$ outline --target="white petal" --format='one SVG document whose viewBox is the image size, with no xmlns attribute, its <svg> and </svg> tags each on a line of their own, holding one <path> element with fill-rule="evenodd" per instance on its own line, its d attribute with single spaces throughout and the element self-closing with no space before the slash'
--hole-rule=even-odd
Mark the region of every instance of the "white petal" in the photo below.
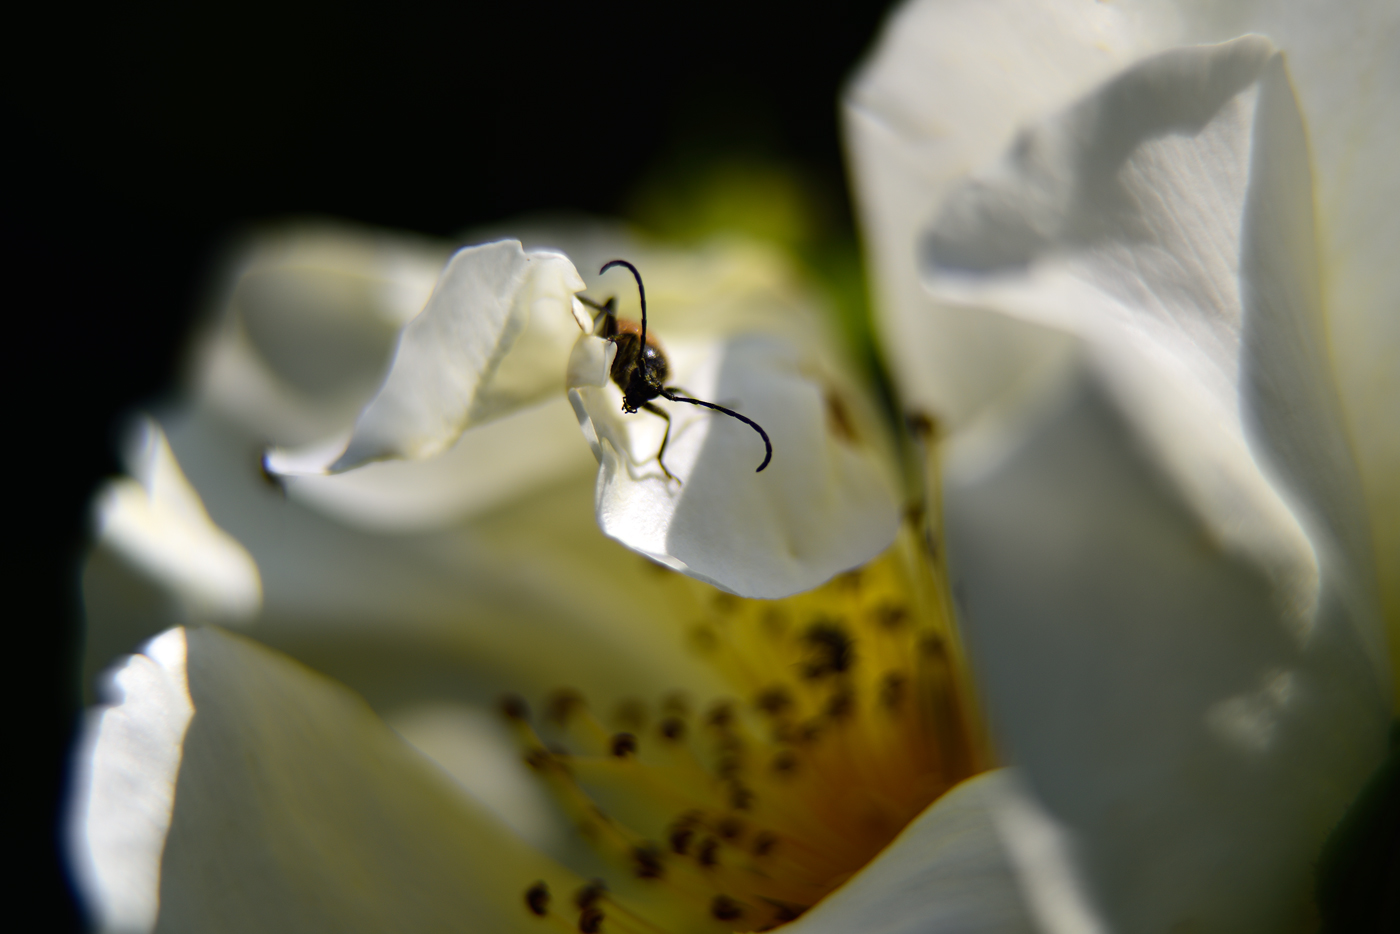
<svg viewBox="0 0 1400 934">
<path fill-rule="evenodd" d="M 400 740 L 349 692 L 265 648 L 211 628 L 167 635 L 153 644 L 155 656 L 133 658 L 118 678 L 125 696 L 104 714 L 95 742 L 85 822 L 88 851 L 95 866 L 121 865 L 125 878 L 139 883 L 142 914 L 114 915 L 98 888 L 85 891 L 110 929 L 183 931 L 454 930 L 466 921 L 485 930 L 525 930 L 538 923 L 523 904 L 524 889 L 542 878 L 560 895 L 578 883 L 570 874 L 533 850 L 454 787 L 448 779 Z M 143 818 L 151 811 L 165 815 L 168 831 L 157 835 L 158 823 Z M 170 725 L 183 717 L 184 734 Z"/>
<path fill-rule="evenodd" d="M 926 0 L 906 5 L 888 25 L 875 58 L 863 68 L 845 98 L 845 121 L 885 348 L 908 401 L 931 409 L 956 427 L 1036 365 L 1065 350 L 1057 334 L 1030 323 L 931 299 L 919 287 L 912 243 L 959 178 L 990 163 L 1020 127 L 1068 104 L 1095 84 L 1144 55 L 1189 42 L 1221 42 L 1250 31 L 1268 35 L 1287 56 L 1315 165 L 1313 179 L 1327 332 L 1347 420 L 1366 492 L 1392 638 L 1392 659 L 1400 659 L 1400 462 L 1400 368 L 1395 362 L 1400 349 L 1400 268 L 1390 258 L 1400 234 L 1400 175 L 1390 167 L 1400 138 L 1393 102 L 1400 93 L 1400 8 L 1387 0 L 1353 3 L 1340 8 L 1286 0 L 1234 3 L 1108 4 L 1082 0 Z"/>
<path fill-rule="evenodd" d="M 875 53 L 852 82 L 843 100 L 845 129 L 883 346 L 908 403 L 933 410 L 947 427 L 956 427 L 1061 344 L 1054 333 L 1034 325 L 931 301 L 920 286 L 914 243 L 956 181 L 1000 155 L 1020 125 L 1065 104 L 1137 57 L 1164 27 L 1149 29 L 1139 19 L 1157 14 L 1134 6 L 1067 0 L 928 0 L 907 5 L 887 24 Z"/>
<path fill-rule="evenodd" d="M 1267 569 L 1211 534 L 1188 498 L 1164 476 L 1117 402 L 1116 391 L 1088 370 L 1071 371 L 1061 384 L 1028 388 L 1033 399 L 1004 424 L 987 423 L 955 440 L 945 474 L 945 528 L 954 592 L 996 735 L 1007 759 L 1020 767 L 1050 814 L 1074 839 L 1090 893 L 1114 929 L 1135 930 L 1271 931 L 1283 929 L 1308 911 L 1315 858 L 1325 837 L 1385 753 L 1390 694 L 1359 631 L 1345 575 L 1330 574 L 1338 562 L 1325 560 L 1310 630 L 1303 636 Z"/>
<path fill-rule="evenodd" d="M 795 934 L 822 934 L 855 931 L 871 934 L 1025 934 L 1040 930 L 1061 934 L 1061 929 L 1036 926 L 1007 836 L 1021 834 L 1020 826 L 1006 827 L 1016 816 L 1003 813 L 1019 803 L 1014 781 L 1002 770 L 971 778 L 943 796 L 907 827 L 882 853 L 849 881 L 785 929 Z M 1086 934 L 1093 929 L 1081 928 L 1078 934 Z"/>
<path fill-rule="evenodd" d="M 812 588 L 842 571 L 864 563 L 892 543 L 899 515 L 894 486 L 883 468 L 877 428 L 872 418 L 860 418 L 853 394 L 804 365 L 790 346 L 773 337 L 736 337 L 717 345 L 667 345 L 673 379 L 692 396 L 733 408 L 763 426 L 773 441 L 772 463 L 761 473 L 755 472 L 766 456 L 763 441 L 750 427 L 728 416 L 685 404 L 657 400 L 671 414 L 672 426 L 664 460 L 676 479 L 667 479 L 656 460 L 666 423 L 652 413 L 622 414 L 620 392 L 606 378 L 615 347 L 599 338 L 581 338 L 570 363 L 570 396 L 584 431 L 600 460 L 597 494 L 598 523 L 606 534 L 662 563 L 742 596 L 775 598 Z"/>
<path fill-rule="evenodd" d="M 194 618 L 230 621 L 246 620 L 258 611 L 262 595 L 258 566 L 241 544 L 211 521 L 199 497 L 184 476 L 159 425 L 144 417 L 137 427 L 126 463 L 133 477 L 110 481 L 96 497 L 98 542 L 111 549 L 174 595 Z"/>
<path fill-rule="evenodd" d="M 1272 577 L 1281 603 L 1292 608 L 1300 633 L 1307 634 L 1323 563 L 1355 608 L 1349 616 L 1385 678 L 1384 638 L 1376 612 L 1366 520 L 1337 404 L 1329 385 L 1313 230 L 1306 143 L 1283 65 L 1266 39 L 1248 36 L 1227 44 L 1175 50 L 1143 61 L 1068 110 L 1022 132 L 1007 158 L 954 190 L 922 244 L 928 287 L 941 300 L 1033 320 L 1079 338 L 1152 455 L 1215 537 L 1230 551 L 1249 555 Z"/>
<path fill-rule="evenodd" d="M 386 722 L 402 737 L 444 769 L 452 779 L 535 848 L 548 852 L 558 849 L 565 833 L 543 785 L 522 760 L 519 741 L 510 733 L 497 710 L 475 705 L 446 703 L 438 701 L 410 705 L 385 715 Z"/>
<path fill-rule="evenodd" d="M 1400 265 L 1394 261 L 1395 244 L 1400 243 L 1400 173 L 1394 169 L 1394 154 L 1400 150 L 1400 121 L 1394 103 L 1400 96 L 1400 7 L 1388 0 L 1367 0 L 1335 8 L 1300 2 L 1267 2 L 1213 10 L 1207 5 L 1192 13 L 1205 21 L 1192 26 L 1211 36 L 1249 30 L 1267 33 L 1284 51 L 1297 93 L 1313 156 L 1318 245 L 1325 275 L 1322 280 L 1328 331 L 1335 371 L 1367 496 L 1390 629 L 1392 665 L 1400 673 L 1400 417 Z"/>
<path fill-rule="evenodd" d="M 230 255 L 222 293 L 215 297 L 219 316 L 197 345 L 194 367 L 197 394 L 254 433 L 277 444 L 301 444 L 349 425 L 383 379 L 399 329 L 421 310 L 449 253 L 448 245 L 413 235 L 330 223 L 287 225 L 257 234 Z"/>
<path fill-rule="evenodd" d="M 420 461 L 382 461 L 340 474 L 317 476 L 314 472 L 340 454 L 348 440 L 344 436 L 279 459 L 269 455 L 269 466 L 282 475 L 290 497 L 362 529 L 389 533 L 446 528 L 490 509 L 497 509 L 538 490 L 595 469 L 587 448 L 578 442 L 573 412 L 562 392 L 557 397 L 466 430 L 452 447 L 436 457 Z"/>
<path fill-rule="evenodd" d="M 540 400 L 559 387 L 559 379 L 578 329 L 571 296 L 585 287 L 570 261 L 556 253 L 526 253 L 517 240 L 463 248 L 448 262 L 424 310 L 404 328 L 384 385 L 360 415 L 348 447 L 329 468 L 333 473 L 385 458 L 426 458 L 448 449 L 465 429 Z"/>
<path fill-rule="evenodd" d="M 68 820 L 70 862 L 91 914 L 104 932 L 151 931 L 158 912 L 161 858 L 172 815 L 183 740 L 194 711 L 185 681 L 185 630 L 174 629 L 151 642 L 113 674 L 106 693 L 117 699 L 110 707 L 92 713 L 75 757 L 74 799 Z"/>
<path fill-rule="evenodd" d="M 686 589 L 599 532 L 593 506 L 595 464 L 582 474 L 445 528 L 384 534 L 344 524 L 285 498 L 257 471 L 257 441 L 209 412 L 194 410 L 168 422 L 171 441 L 214 517 L 245 541 L 263 569 L 265 608 L 249 633 L 353 686 L 381 710 L 440 694 L 444 684 L 489 703 L 493 692 L 508 689 L 535 696 L 563 686 L 579 688 L 605 711 L 622 696 L 656 697 L 677 688 L 708 697 L 715 689 L 710 669 L 687 649 L 685 618 L 676 594 Z M 90 607 L 122 598 L 110 588 L 87 596 Z M 570 424 L 565 437 L 587 459 L 587 449 Z"/>
</svg>

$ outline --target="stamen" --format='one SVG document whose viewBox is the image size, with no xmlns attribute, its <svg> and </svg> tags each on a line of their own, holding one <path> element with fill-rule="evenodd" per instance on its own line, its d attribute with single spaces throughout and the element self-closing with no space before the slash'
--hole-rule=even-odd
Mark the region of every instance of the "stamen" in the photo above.
<svg viewBox="0 0 1400 934">
<path fill-rule="evenodd" d="M 539 881 L 530 887 L 525 894 L 525 900 L 528 907 L 533 914 L 543 917 L 548 914 L 550 899 L 550 893 L 545 882 Z"/>
<path fill-rule="evenodd" d="M 666 571 L 664 591 L 688 626 L 690 645 L 732 685 L 733 696 L 707 699 L 693 721 L 691 700 L 675 692 L 657 698 L 654 718 L 641 698 L 622 700 L 605 728 L 578 691 L 556 690 L 543 704 L 545 724 L 564 738 L 569 753 L 547 746 L 530 725 L 528 708 L 520 698 L 504 698 L 500 708 L 520 740 L 526 760 L 609 865 L 614 892 L 598 880 L 575 893 L 578 931 L 652 932 L 693 926 L 697 917 L 738 930 L 763 930 L 790 921 L 865 864 L 934 798 L 982 767 L 985 760 L 966 705 L 960 652 L 949 622 L 946 589 L 930 569 L 916 529 L 906 528 L 890 553 L 813 591 L 780 601 L 743 600 Z M 528 889 L 526 904 L 535 915 L 549 912 L 548 889 Z M 597 806 L 602 799 L 618 805 L 617 818 Z"/>
</svg>

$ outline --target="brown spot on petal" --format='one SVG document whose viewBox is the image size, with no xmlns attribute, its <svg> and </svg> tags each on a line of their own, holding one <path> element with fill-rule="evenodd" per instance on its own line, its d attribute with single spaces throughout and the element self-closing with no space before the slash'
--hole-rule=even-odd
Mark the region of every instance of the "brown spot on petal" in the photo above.
<svg viewBox="0 0 1400 934">
<path fill-rule="evenodd" d="M 578 924 L 579 931 L 583 934 L 598 934 L 605 916 L 602 911 L 595 907 L 590 907 L 581 913 Z"/>
<path fill-rule="evenodd" d="M 714 918 L 723 921 L 735 921 L 743 915 L 743 910 L 741 905 L 726 895 L 716 895 L 711 904 L 711 913 Z"/>
<path fill-rule="evenodd" d="M 856 443 L 859 439 L 855 421 L 845 401 L 836 390 L 828 388 L 824 394 L 826 422 L 829 433 L 840 442 L 848 445 Z"/>
<path fill-rule="evenodd" d="M 545 916 L 548 912 L 550 895 L 546 882 L 540 881 L 530 887 L 525 894 L 525 901 L 530 911 L 537 916 Z"/>
</svg>

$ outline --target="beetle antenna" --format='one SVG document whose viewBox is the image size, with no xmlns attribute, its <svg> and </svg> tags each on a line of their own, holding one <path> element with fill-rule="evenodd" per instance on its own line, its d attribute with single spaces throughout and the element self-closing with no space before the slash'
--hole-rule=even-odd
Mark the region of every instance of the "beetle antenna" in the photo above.
<svg viewBox="0 0 1400 934">
<path fill-rule="evenodd" d="M 765 457 L 755 472 L 761 472 L 768 466 L 772 456 L 772 445 L 769 437 L 762 427 L 748 417 L 718 404 L 678 395 L 668 390 L 662 390 L 661 395 L 668 400 L 693 404 L 721 412 L 748 425 L 758 433 L 765 445 Z"/>
<path fill-rule="evenodd" d="M 624 267 L 631 272 L 638 285 L 641 310 L 641 349 L 639 353 L 639 359 L 645 375 L 649 371 L 645 351 L 646 347 L 647 315 L 645 291 L 641 275 L 634 265 L 627 260 L 615 259 L 608 262 L 601 267 L 599 275 L 606 273 L 609 269 L 619 266 Z"/>
</svg>

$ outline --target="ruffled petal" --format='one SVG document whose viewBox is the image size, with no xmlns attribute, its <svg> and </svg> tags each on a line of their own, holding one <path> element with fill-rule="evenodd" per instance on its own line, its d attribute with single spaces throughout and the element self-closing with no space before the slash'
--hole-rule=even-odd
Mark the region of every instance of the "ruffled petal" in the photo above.
<svg viewBox="0 0 1400 934">
<path fill-rule="evenodd" d="M 325 222 L 289 224 L 259 232 L 230 251 L 222 289 L 214 297 L 218 315 L 197 343 L 193 368 L 195 394 L 248 430 L 275 444 L 298 445 L 324 438 L 350 424 L 384 378 L 398 331 L 422 309 L 450 252 L 447 244 L 414 235 Z"/>
<path fill-rule="evenodd" d="M 668 477 L 657 459 L 668 422 L 651 412 L 622 413 L 620 391 L 607 377 L 616 346 L 597 337 L 580 337 L 569 365 L 570 398 L 600 465 L 597 493 L 598 522 L 604 533 L 663 564 L 742 596 L 775 598 L 810 589 L 844 570 L 863 564 L 892 543 L 898 523 L 898 503 L 873 419 L 859 417 L 855 396 L 775 337 L 736 337 L 718 344 L 668 347 L 672 377 L 688 397 L 717 402 L 752 419 L 764 428 L 772 442 L 772 460 L 764 470 L 765 444 L 754 428 L 724 414 L 683 403 L 656 400 L 670 415 L 670 432 L 664 456 Z"/>
<path fill-rule="evenodd" d="M 469 924 L 493 931 L 531 930 L 541 922 L 524 903 L 525 888 L 540 880 L 562 894 L 579 883 L 570 873 L 529 847 L 393 734 L 358 699 L 337 685 L 252 642 L 212 629 L 168 632 L 115 676 L 123 696 L 98 719 L 84 782 L 79 785 L 74 859 L 90 906 L 103 929 L 188 931 L 447 930 Z"/>
<path fill-rule="evenodd" d="M 1274 581 L 1279 600 L 1305 636 L 1324 566 L 1354 607 L 1350 617 L 1384 681 L 1386 664 L 1365 515 L 1338 405 L 1330 386 L 1317 266 L 1306 142 L 1283 63 L 1267 39 L 1247 37 L 1221 45 L 1179 49 L 1146 59 L 1068 110 L 1021 133 L 1007 158 L 955 188 L 921 244 L 930 293 L 946 302 L 1027 319 L 1075 337 L 1156 461 L 1226 550 L 1251 556 Z"/>
<path fill-rule="evenodd" d="M 1324 272 L 1321 283 L 1334 371 L 1367 499 L 1390 632 L 1392 667 L 1400 676 L 1400 417 L 1400 287 L 1400 265 L 1394 261 L 1395 244 L 1400 242 L 1400 173 L 1394 170 L 1394 154 L 1400 150 L 1400 121 L 1394 103 L 1400 96 L 1400 6 L 1383 0 L 1366 0 L 1336 8 L 1277 0 L 1258 4 L 1206 5 L 1190 9 L 1192 31 L 1210 40 L 1249 30 L 1269 34 L 1285 52 L 1313 158 L 1318 250 Z"/>
<path fill-rule="evenodd" d="M 1400 671 L 1400 432 L 1392 413 L 1400 406 L 1400 316 L 1400 268 L 1390 258 L 1400 233 L 1400 175 L 1389 166 L 1400 139 L 1393 101 L 1400 93 L 1400 58 L 1393 54 L 1400 31 L 1400 8 L 1381 0 L 1330 7 L 1294 2 L 1108 4 L 1082 0 L 923 1 L 907 4 L 887 26 L 876 53 L 852 82 L 845 99 L 846 132 L 885 348 L 907 400 L 936 412 L 950 426 L 962 425 L 1030 371 L 1067 351 L 1061 334 L 1024 318 L 1009 318 L 930 297 L 921 288 L 913 244 L 960 178 L 991 163 L 1023 126 L 1066 106 L 1097 83 L 1144 56 L 1182 44 L 1221 42 L 1251 31 L 1267 35 L 1285 52 L 1314 165 L 1315 229 L 1327 339 L 1366 496 L 1391 636 L 1391 665 Z"/>
<path fill-rule="evenodd" d="M 973 320 L 1017 321 L 1032 353 L 999 372 L 954 419 L 982 415 L 952 440 L 943 489 L 949 560 L 972 653 L 1003 748 L 1071 840 L 1092 901 L 1116 929 L 1277 930 L 1307 912 L 1310 871 L 1321 841 L 1384 752 L 1389 690 L 1363 506 L 1329 375 L 1306 136 L 1282 58 L 1265 38 L 1247 37 L 1220 46 L 1179 49 L 1141 61 L 1055 115 L 1030 125 L 968 180 L 942 186 L 919 247 L 933 324 L 909 337 L 919 353 L 958 336 L 936 317 L 951 308 Z M 927 405 L 943 399 L 915 378 L 912 392 Z"/>
<path fill-rule="evenodd" d="M 571 296 L 585 287 L 572 264 L 558 253 L 526 253 L 518 241 L 503 241 L 462 249 L 449 261 L 423 311 L 404 328 L 384 385 L 360 414 L 345 451 L 323 470 L 337 473 L 372 461 L 392 458 L 421 459 L 438 454 L 452 446 L 464 430 L 540 400 L 559 386 L 559 379 L 578 328 Z M 274 473 L 306 470 L 305 458 L 274 453 L 267 460 Z"/>
<path fill-rule="evenodd" d="M 888 22 L 875 51 L 847 88 L 843 103 L 845 130 L 882 345 L 907 402 L 935 413 L 949 429 L 964 423 L 1038 362 L 1064 348 L 1062 339 L 1049 328 L 934 301 L 921 288 L 915 244 L 954 183 L 999 156 L 1022 124 L 1063 106 L 1149 49 L 1136 6 L 1064 0 L 1005 0 L 1001 2 L 927 0 L 906 5 Z"/>
</svg>

